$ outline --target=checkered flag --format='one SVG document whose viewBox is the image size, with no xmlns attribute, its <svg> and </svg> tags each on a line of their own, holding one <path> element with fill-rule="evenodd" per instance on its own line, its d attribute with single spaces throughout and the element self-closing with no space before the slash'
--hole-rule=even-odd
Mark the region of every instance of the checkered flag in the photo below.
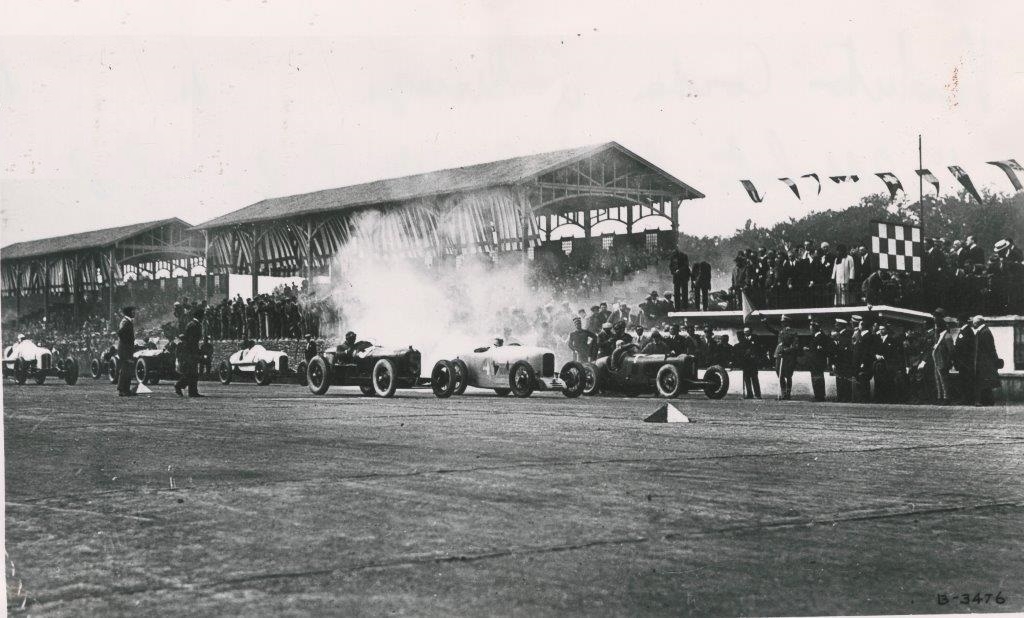
<svg viewBox="0 0 1024 618">
<path fill-rule="evenodd" d="M 921 272 L 922 266 L 923 246 L 920 227 L 915 226 L 880 222 L 872 222 L 872 252 L 876 257 L 879 270 L 892 270 L 910 272 Z"/>
</svg>

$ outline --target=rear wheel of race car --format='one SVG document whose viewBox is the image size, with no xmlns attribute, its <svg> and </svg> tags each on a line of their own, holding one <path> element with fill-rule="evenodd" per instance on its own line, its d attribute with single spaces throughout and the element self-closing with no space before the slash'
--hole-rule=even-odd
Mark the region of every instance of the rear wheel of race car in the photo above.
<svg viewBox="0 0 1024 618">
<path fill-rule="evenodd" d="M 300 361 L 297 366 L 295 371 L 297 380 L 299 385 L 306 386 L 307 384 L 307 380 L 306 376 L 307 370 L 307 363 L 304 361 Z"/>
<path fill-rule="evenodd" d="M 108 377 L 111 384 L 116 384 L 118 380 L 118 363 L 116 359 L 111 359 L 108 363 Z"/>
<path fill-rule="evenodd" d="M 511 393 L 511 389 L 505 388 L 496 388 L 492 390 L 494 390 L 496 394 L 500 397 L 506 397 Z"/>
<path fill-rule="evenodd" d="M 93 358 L 90 364 L 90 374 L 93 379 L 99 379 L 101 376 L 101 361 L 97 358 Z"/>
<path fill-rule="evenodd" d="M 371 376 L 373 387 L 375 392 L 378 396 L 387 398 L 393 396 L 397 388 L 397 377 L 394 365 L 392 361 L 388 359 L 381 359 L 374 365 Z"/>
<path fill-rule="evenodd" d="M 368 383 L 362 383 L 364 384 L 359 384 L 359 389 L 364 396 L 372 397 L 377 395 L 372 385 Z"/>
<path fill-rule="evenodd" d="M 256 363 L 254 371 L 254 376 L 256 384 L 261 386 L 265 386 L 270 384 L 272 380 L 272 374 L 271 369 L 267 362 L 263 360 L 261 360 Z"/>
<path fill-rule="evenodd" d="M 327 391 L 330 385 L 330 368 L 326 360 L 320 356 L 316 356 L 310 362 L 307 369 L 307 383 L 310 392 L 316 395 L 324 395 Z"/>
<path fill-rule="evenodd" d="M 584 373 L 584 383 L 583 394 L 589 396 L 600 394 L 600 384 L 599 382 L 597 366 L 591 363 L 583 363 Z"/>
<path fill-rule="evenodd" d="M 721 399 L 727 394 L 729 386 L 729 376 L 727 371 L 722 367 L 718 365 L 713 365 L 708 368 L 703 376 L 706 383 L 703 388 L 704 392 L 709 399 Z"/>
<path fill-rule="evenodd" d="M 455 374 L 455 383 L 453 393 L 455 395 L 463 395 L 468 386 L 468 367 L 462 359 L 454 359 L 452 363 Z"/>
<path fill-rule="evenodd" d="M 509 377 L 510 389 L 513 395 L 518 398 L 523 398 L 530 397 L 534 391 L 536 375 L 532 367 L 526 361 L 517 361 L 510 369 Z"/>
<path fill-rule="evenodd" d="M 135 365 L 135 379 L 141 384 L 148 383 L 149 373 L 148 365 L 145 357 L 139 357 Z"/>
<path fill-rule="evenodd" d="M 559 374 L 560 379 L 564 382 L 565 386 L 563 392 L 564 396 L 568 398 L 576 398 L 583 394 L 586 384 L 586 370 L 582 363 L 575 361 L 570 361 L 564 365 Z"/>
<path fill-rule="evenodd" d="M 79 366 L 77 360 L 73 357 L 68 357 L 64 363 L 64 380 L 67 385 L 74 385 L 77 383 L 79 376 Z"/>
<path fill-rule="evenodd" d="M 222 361 L 218 368 L 218 376 L 219 380 L 222 385 L 227 385 L 231 383 L 233 376 L 232 368 L 228 361 Z"/>
<path fill-rule="evenodd" d="M 14 367 L 14 378 L 16 383 L 23 386 L 27 380 L 28 370 L 27 363 L 21 358 L 15 360 Z"/>
<path fill-rule="evenodd" d="M 682 390 L 682 378 L 679 370 L 675 365 L 667 364 L 661 367 L 656 376 L 656 385 L 658 393 L 661 397 L 672 398 L 678 397 Z"/>
<path fill-rule="evenodd" d="M 431 373 L 431 388 L 435 396 L 442 399 L 450 397 L 454 392 L 458 378 L 454 365 L 451 361 L 445 360 L 439 360 L 434 366 Z"/>
</svg>

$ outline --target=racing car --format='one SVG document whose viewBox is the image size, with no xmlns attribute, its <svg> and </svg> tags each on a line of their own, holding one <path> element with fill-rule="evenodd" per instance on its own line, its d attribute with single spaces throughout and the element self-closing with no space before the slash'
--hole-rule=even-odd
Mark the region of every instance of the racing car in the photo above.
<svg viewBox="0 0 1024 618">
<path fill-rule="evenodd" d="M 306 375 L 307 367 L 305 361 L 300 361 L 294 370 L 290 370 L 288 354 L 282 351 L 269 351 L 263 345 L 250 342 L 245 342 L 240 350 L 234 353 L 226 360 L 221 362 L 218 369 L 218 376 L 222 384 L 227 385 L 237 376 L 243 376 L 252 375 L 257 385 L 269 385 L 275 377 L 296 377 L 301 385 L 306 385 Z"/>
<path fill-rule="evenodd" d="M 49 375 L 63 379 L 67 385 L 73 385 L 77 382 L 79 375 L 79 366 L 77 361 L 72 355 L 62 359 L 59 353 L 37 345 L 32 340 L 22 338 L 16 343 L 4 349 L 3 354 L 3 377 L 12 377 L 18 385 L 24 384 L 30 376 L 41 386 Z"/>
<path fill-rule="evenodd" d="M 90 373 L 93 379 L 100 379 L 105 373 L 115 377 L 113 378 L 116 383 L 116 360 L 113 362 L 111 361 L 117 357 L 117 347 L 111 346 L 98 357 L 94 357 L 91 361 L 90 366 Z"/>
<path fill-rule="evenodd" d="M 133 355 L 135 362 L 134 366 L 135 378 L 139 383 L 150 384 L 158 384 L 161 379 L 175 379 L 179 377 L 175 367 L 175 356 L 173 347 L 164 339 L 163 344 L 156 349 L 149 348 L 136 351 Z"/>
<path fill-rule="evenodd" d="M 462 394 L 468 386 L 493 390 L 500 396 L 529 397 L 536 390 L 560 391 L 568 398 L 578 397 L 584 392 L 585 380 L 585 368 L 581 363 L 574 361 L 567 362 L 556 375 L 554 353 L 548 348 L 510 344 L 477 348 L 473 352 L 461 355 L 451 360 L 441 360 L 436 363 L 431 374 L 431 387 L 436 397 L 446 398 L 454 394 Z"/>
<path fill-rule="evenodd" d="M 687 354 L 672 356 L 665 354 L 639 354 L 637 344 L 628 344 L 615 350 L 611 355 L 585 365 L 585 394 L 590 395 L 606 392 L 614 392 L 635 395 L 655 392 L 662 397 L 674 398 L 691 390 L 701 389 L 709 399 L 720 399 L 727 394 L 729 385 L 728 371 L 718 365 L 712 365 L 705 372 L 703 378 L 699 380 L 695 357 Z"/>
<path fill-rule="evenodd" d="M 413 348 L 386 349 L 367 341 L 358 341 L 350 348 L 341 345 L 311 359 L 306 370 L 308 388 L 313 394 L 324 395 L 332 385 L 345 386 L 358 386 L 365 396 L 392 397 L 397 388 L 410 388 L 424 384 L 420 378 L 421 364 L 421 353 Z"/>
</svg>

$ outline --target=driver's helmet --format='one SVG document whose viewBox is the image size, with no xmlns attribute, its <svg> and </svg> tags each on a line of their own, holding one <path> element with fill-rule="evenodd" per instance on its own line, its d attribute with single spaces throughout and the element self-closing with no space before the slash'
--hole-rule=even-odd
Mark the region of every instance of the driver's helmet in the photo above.
<svg viewBox="0 0 1024 618">
<path fill-rule="evenodd" d="M 345 336 L 345 343 L 351 345 L 355 343 L 357 337 L 356 333 L 352 331 L 348 331 Z"/>
</svg>

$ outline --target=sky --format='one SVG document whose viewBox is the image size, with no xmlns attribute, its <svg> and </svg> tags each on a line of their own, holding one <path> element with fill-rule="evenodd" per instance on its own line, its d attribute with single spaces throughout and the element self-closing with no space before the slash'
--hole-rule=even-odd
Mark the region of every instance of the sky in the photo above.
<svg viewBox="0 0 1024 618">
<path fill-rule="evenodd" d="M 0 0 L 0 244 L 175 216 L 197 224 L 262 199 L 611 140 L 615 140 L 707 195 L 684 205 L 680 227 L 691 234 L 727 234 L 750 219 L 761 226 L 816 210 L 848 207 L 867 194 L 886 191 L 874 172 L 895 172 L 916 201 L 917 135 L 923 133 L 925 166 L 938 175 L 944 193 L 959 188 L 945 166 L 962 165 L 981 188 L 1012 192 L 1005 175 L 985 161 L 1024 157 L 1024 2 L 864 2 L 837 4 L 818 2 L 427 2 L 334 4 L 296 1 L 106 2 L 45 0 L 30 4 Z M 861 175 L 858 184 L 835 185 L 826 180 L 819 197 L 811 181 L 801 181 L 801 201 L 776 179 L 809 173 Z M 738 181 L 751 178 L 766 198 L 753 205 Z"/>
</svg>

